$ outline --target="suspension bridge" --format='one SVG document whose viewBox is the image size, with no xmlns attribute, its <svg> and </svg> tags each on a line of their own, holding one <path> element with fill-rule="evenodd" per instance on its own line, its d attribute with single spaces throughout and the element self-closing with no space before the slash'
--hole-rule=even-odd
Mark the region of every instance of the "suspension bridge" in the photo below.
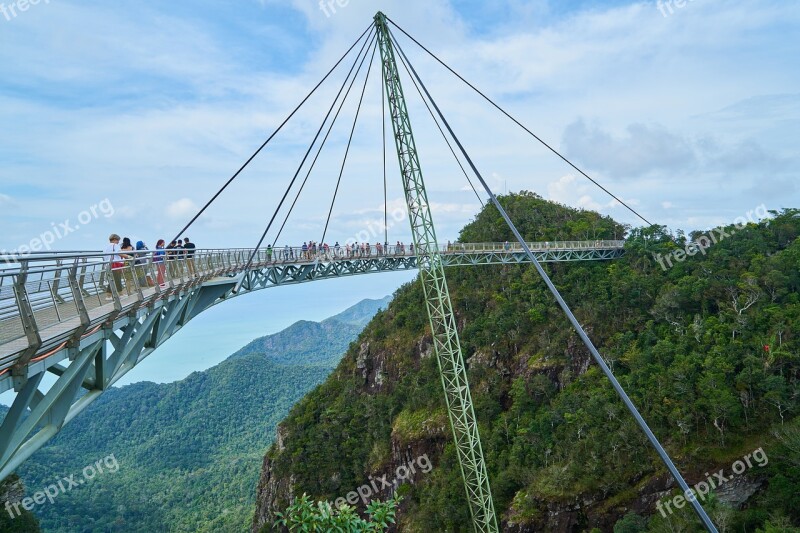
<svg viewBox="0 0 800 533">
<path fill-rule="evenodd" d="M 0 257 L 5 266 L 0 269 L 0 392 L 14 391 L 14 400 L 0 427 L 0 479 L 5 478 L 105 391 L 201 312 L 242 294 L 266 288 L 349 276 L 417 269 L 420 274 L 446 404 L 473 526 L 477 532 L 498 532 L 497 518 L 445 275 L 445 268 L 525 264 L 533 265 L 578 334 L 678 484 L 685 492 L 689 487 L 599 353 L 542 267 L 542 263 L 611 260 L 624 254 L 624 240 L 604 240 L 559 242 L 526 242 L 478 170 L 390 28 L 401 33 L 530 136 L 649 225 L 649 221 L 582 171 L 383 14 L 379 14 L 332 68 L 257 150 L 222 186 L 175 237 L 182 236 L 271 141 L 354 49 L 359 49 L 347 75 L 255 247 L 248 249 L 219 249 L 171 252 L 125 252 L 124 258 L 99 252 L 66 252 Z M 314 251 L 275 247 L 365 63 L 364 81 L 320 244 L 325 240 L 347 161 L 373 63 L 379 56 L 382 95 L 384 211 L 387 205 L 386 122 L 390 122 L 414 247 L 371 246 L 353 251 L 327 247 Z M 517 240 L 512 243 L 460 243 L 443 245 L 438 242 L 398 65 L 402 66 L 478 200 L 489 199 Z M 696 499 L 691 503 L 708 531 L 717 531 Z M 293 191 L 294 197 L 277 232 L 275 223 Z M 481 197 L 470 175 L 477 179 L 486 196 Z M 269 234 L 272 246 L 262 246 Z"/>
</svg>

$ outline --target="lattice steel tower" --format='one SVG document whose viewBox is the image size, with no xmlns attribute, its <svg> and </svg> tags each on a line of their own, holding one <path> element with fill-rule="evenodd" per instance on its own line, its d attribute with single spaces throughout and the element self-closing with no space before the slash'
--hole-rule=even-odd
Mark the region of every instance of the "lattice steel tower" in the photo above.
<svg viewBox="0 0 800 533">
<path fill-rule="evenodd" d="M 434 227 L 418 156 L 396 63 L 390 35 L 384 14 L 379 12 L 374 17 L 382 63 L 383 79 L 390 112 L 409 217 L 434 345 L 449 416 L 474 526 L 477 532 L 494 532 L 498 530 L 488 477 L 468 383 L 466 369 L 456 328 L 456 324 L 445 276 L 442 259 L 439 253 Z"/>
</svg>

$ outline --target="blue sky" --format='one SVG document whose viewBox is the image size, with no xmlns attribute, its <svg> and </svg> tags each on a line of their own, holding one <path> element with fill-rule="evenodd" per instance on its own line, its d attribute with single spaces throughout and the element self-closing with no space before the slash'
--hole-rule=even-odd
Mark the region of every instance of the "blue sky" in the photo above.
<svg viewBox="0 0 800 533">
<path fill-rule="evenodd" d="M 727 2 L 694 0 L 665 18 L 654 2 L 423 2 L 362 2 L 351 0 L 327 16 L 315 1 L 165 2 L 77 2 L 45 0 L 8 20 L 0 16 L 0 60 L 5 67 L 0 89 L 0 218 L 4 228 L 0 248 L 12 249 L 107 197 L 114 206 L 114 217 L 95 221 L 56 244 L 63 248 L 100 247 L 111 230 L 151 243 L 176 231 L 263 140 L 381 8 L 536 131 L 655 222 L 691 229 L 728 221 L 765 202 L 770 208 L 797 204 L 795 135 L 800 117 L 800 87 L 794 62 L 800 48 L 798 11 L 785 2 Z M 567 204 L 599 209 L 632 224 L 637 221 L 527 138 L 406 43 L 409 52 L 484 173 L 496 188 L 528 189 Z M 258 158 L 192 229 L 200 246 L 246 246 L 255 243 L 341 78 L 336 78 L 299 114 L 270 150 Z M 377 78 L 373 76 L 330 234 L 348 237 L 382 212 Z M 478 206 L 415 98 L 410 106 L 441 236 L 453 237 Z M 319 165 L 286 235 L 288 243 L 319 237 L 353 109 L 347 108 Z M 390 200 L 401 201 L 396 169 L 390 165 Z"/>
<path fill-rule="evenodd" d="M 730 221 L 763 204 L 772 209 L 799 205 L 797 133 L 800 129 L 800 12 L 792 2 L 693 0 L 665 15 L 655 2 L 591 1 L 452 2 L 443 0 L 370 2 L 350 0 L 327 16 L 317 1 L 250 0 L 177 2 L 44 0 L 13 17 L 0 16 L 0 225 L 0 249 L 15 249 L 43 232 L 107 199 L 114 209 L 55 243 L 57 249 L 99 249 L 111 231 L 152 243 L 177 231 L 271 132 L 367 25 L 379 8 L 650 220 L 675 228 L 700 229 Z M 520 132 L 404 40 L 400 40 L 490 184 L 498 191 L 528 189 L 565 204 L 596 209 L 633 225 L 637 220 Z M 332 79 L 188 233 L 202 247 L 254 245 L 342 78 Z M 383 218 L 379 87 L 374 71 L 328 234 L 331 240 L 344 240 Z M 440 240 L 452 239 L 479 207 L 410 86 L 406 89 Z M 349 104 L 280 242 L 297 243 L 320 236 L 354 108 Z M 405 279 L 319 284 L 332 314 L 365 297 L 383 297 Z M 402 204 L 397 170 L 390 156 L 390 207 Z M 292 305 L 291 290 L 251 298 L 269 308 L 275 298 Z M 236 302 L 221 306 L 216 321 L 236 320 Z M 218 348 L 222 357 L 248 339 L 238 334 Z M 409 240 L 405 224 L 390 229 L 390 239 Z M 286 322 L 279 320 L 251 333 L 255 338 Z"/>
</svg>

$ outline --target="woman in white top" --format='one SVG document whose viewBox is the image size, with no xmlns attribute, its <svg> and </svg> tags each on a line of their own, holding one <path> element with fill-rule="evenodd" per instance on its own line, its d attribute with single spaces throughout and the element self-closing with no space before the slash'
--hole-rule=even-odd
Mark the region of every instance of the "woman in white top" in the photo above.
<svg viewBox="0 0 800 533">
<path fill-rule="evenodd" d="M 122 269 L 124 265 L 122 257 L 116 253 L 120 250 L 119 242 L 121 238 L 116 234 L 109 235 L 109 243 L 104 250 L 104 253 L 109 254 L 105 256 L 105 261 L 109 261 L 111 265 L 112 282 L 115 284 L 118 294 L 121 294 L 123 289 L 122 282 Z M 113 300 L 110 281 L 106 288 L 106 300 Z"/>
</svg>

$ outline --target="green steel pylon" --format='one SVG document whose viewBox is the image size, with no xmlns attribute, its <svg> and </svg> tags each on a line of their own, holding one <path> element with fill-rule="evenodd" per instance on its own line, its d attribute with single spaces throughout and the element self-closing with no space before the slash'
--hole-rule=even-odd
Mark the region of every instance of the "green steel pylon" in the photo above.
<svg viewBox="0 0 800 533">
<path fill-rule="evenodd" d="M 477 532 L 498 532 L 488 476 L 459 340 L 454 315 L 437 242 L 420 165 L 385 16 L 379 11 L 374 18 L 381 57 L 384 85 L 391 115 L 394 134 L 417 259 L 433 338 L 434 350 L 437 358 L 449 416 L 474 526 Z"/>
</svg>

